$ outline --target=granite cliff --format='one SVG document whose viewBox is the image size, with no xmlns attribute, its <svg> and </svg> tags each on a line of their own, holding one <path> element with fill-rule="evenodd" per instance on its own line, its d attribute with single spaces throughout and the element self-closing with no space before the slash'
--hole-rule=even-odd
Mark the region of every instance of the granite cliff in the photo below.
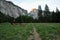
<svg viewBox="0 0 60 40">
<path fill-rule="evenodd" d="M 16 5 L 10 1 L 2 0 L 0 0 L 0 12 L 1 12 L 12 17 L 16 18 L 20 16 L 21 15 L 26 15 L 27 12 L 28 11 Z"/>
</svg>

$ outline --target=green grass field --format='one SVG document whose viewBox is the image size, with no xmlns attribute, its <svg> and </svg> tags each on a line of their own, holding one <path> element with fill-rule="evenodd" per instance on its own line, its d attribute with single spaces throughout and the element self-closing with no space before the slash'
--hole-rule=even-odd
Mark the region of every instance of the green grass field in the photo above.
<svg viewBox="0 0 60 40">
<path fill-rule="evenodd" d="M 27 40 L 27 38 L 31 35 L 32 35 L 33 30 L 33 26 L 37 29 L 37 33 L 38 32 L 40 37 L 41 37 L 42 40 L 59 40 L 60 36 L 60 23 L 26 23 L 26 25 L 12 25 L 8 23 L 4 23 L 0 24 L 0 40 Z"/>
<path fill-rule="evenodd" d="M 32 29 L 31 24 L 28 24 L 24 26 L 17 25 L 13 25 L 6 23 L 7 24 L 3 23 L 5 24 L 0 24 L 0 40 L 27 40 L 27 38 L 31 33 L 29 32 L 33 30 Z"/>
<path fill-rule="evenodd" d="M 60 40 L 60 23 L 38 23 L 40 24 L 36 24 L 36 27 L 37 31 L 41 37 L 42 39 L 43 40 Z"/>
</svg>

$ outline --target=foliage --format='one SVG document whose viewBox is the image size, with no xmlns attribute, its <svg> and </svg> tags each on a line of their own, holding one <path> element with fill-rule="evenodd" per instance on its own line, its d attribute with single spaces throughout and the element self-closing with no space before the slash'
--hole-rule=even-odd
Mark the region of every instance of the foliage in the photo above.
<svg viewBox="0 0 60 40">
<path fill-rule="evenodd" d="M 54 23 L 58 22 L 56 23 L 60 22 L 60 12 L 58 8 L 56 8 L 56 12 L 52 11 L 54 12 L 50 12 L 49 9 L 48 4 L 47 6 L 46 4 L 45 9 L 44 11 L 40 10 L 39 10 L 40 8 L 41 9 L 41 6 L 38 7 L 39 9 L 38 10 L 38 14 L 39 18 L 38 21 L 41 22 L 56 22 Z M 43 16 L 42 14 L 43 13 Z"/>
<path fill-rule="evenodd" d="M 10 15 L 6 15 L 1 12 L 0 13 L 0 23 L 9 22 L 13 22 L 14 18 L 9 16 Z"/>
<path fill-rule="evenodd" d="M 16 22 L 24 23 L 28 23 L 31 22 L 29 23 L 33 22 L 33 18 L 29 16 L 22 16 L 20 15 L 17 19 L 16 17 Z"/>
</svg>

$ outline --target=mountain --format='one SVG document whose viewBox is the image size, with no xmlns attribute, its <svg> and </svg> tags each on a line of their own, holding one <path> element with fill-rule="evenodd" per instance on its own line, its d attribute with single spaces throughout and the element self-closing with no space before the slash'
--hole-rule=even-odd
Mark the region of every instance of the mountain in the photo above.
<svg viewBox="0 0 60 40">
<path fill-rule="evenodd" d="M 0 12 L 1 12 L 12 17 L 16 18 L 20 16 L 21 15 L 26 15 L 27 14 L 27 10 L 24 9 L 14 4 L 10 1 L 2 0 L 0 0 Z"/>
<path fill-rule="evenodd" d="M 38 9 L 34 9 L 36 8 L 32 9 L 33 10 L 29 13 L 28 17 L 29 16 L 33 17 L 33 19 L 38 19 Z"/>
</svg>

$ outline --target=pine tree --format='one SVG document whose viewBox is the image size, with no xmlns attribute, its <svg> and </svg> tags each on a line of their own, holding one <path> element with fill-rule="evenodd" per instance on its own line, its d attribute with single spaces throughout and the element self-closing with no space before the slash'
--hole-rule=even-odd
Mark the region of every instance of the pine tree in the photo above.
<svg viewBox="0 0 60 40">
<path fill-rule="evenodd" d="M 39 18 L 38 19 L 40 23 L 42 20 L 42 9 L 40 5 L 38 7 L 38 16 Z"/>
<path fill-rule="evenodd" d="M 59 11 L 58 7 L 57 9 L 56 7 L 56 13 L 60 12 Z"/>
<path fill-rule="evenodd" d="M 49 22 L 50 20 L 51 13 L 50 13 L 48 5 L 46 3 L 45 8 L 44 14 L 45 18 L 44 17 L 45 21 L 45 22 Z"/>
<path fill-rule="evenodd" d="M 49 12 L 49 8 L 47 4 L 45 6 L 45 11 Z"/>
<path fill-rule="evenodd" d="M 54 19 L 58 22 L 60 22 L 60 12 L 58 8 L 56 8 L 56 19 Z"/>
</svg>

